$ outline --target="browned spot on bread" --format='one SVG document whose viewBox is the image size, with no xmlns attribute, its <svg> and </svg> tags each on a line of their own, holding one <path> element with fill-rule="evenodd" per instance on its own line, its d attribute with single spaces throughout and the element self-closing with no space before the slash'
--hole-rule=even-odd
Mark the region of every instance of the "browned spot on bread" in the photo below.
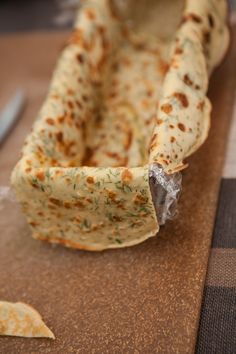
<svg viewBox="0 0 236 354">
<path fill-rule="evenodd" d="M 145 50 L 146 48 L 146 44 L 142 42 L 138 43 L 134 43 L 133 45 L 136 50 Z"/>
<path fill-rule="evenodd" d="M 60 166 L 60 164 L 56 159 L 52 158 L 51 161 L 52 166 Z"/>
<path fill-rule="evenodd" d="M 143 99 L 141 102 L 142 107 L 145 109 L 151 108 L 150 107 L 150 101 L 146 99 Z"/>
<path fill-rule="evenodd" d="M 122 62 L 125 66 L 130 67 L 132 66 L 132 62 L 131 61 L 128 57 L 124 57 L 123 59 L 122 57 Z"/>
<path fill-rule="evenodd" d="M 130 84 L 125 84 L 124 88 L 125 88 L 128 92 L 131 88 Z"/>
<path fill-rule="evenodd" d="M 156 132 L 152 137 L 150 143 L 151 146 L 152 144 L 156 139 L 158 135 Z"/>
<path fill-rule="evenodd" d="M 63 141 L 63 133 L 62 132 L 58 132 L 54 135 L 56 135 L 56 138 L 59 143 L 62 143 Z"/>
<path fill-rule="evenodd" d="M 53 119 L 51 118 L 47 118 L 46 121 L 46 123 L 50 125 L 54 125 L 55 123 Z"/>
<path fill-rule="evenodd" d="M 84 204 L 82 202 L 78 201 L 77 200 L 74 204 L 74 206 L 78 207 L 79 208 L 83 208 L 84 206 Z"/>
<path fill-rule="evenodd" d="M 73 109 L 74 107 L 74 105 L 72 101 L 67 101 L 67 104 L 70 109 Z"/>
<path fill-rule="evenodd" d="M 120 67 L 118 62 L 114 62 L 111 67 L 111 68 L 113 72 L 117 72 L 119 70 L 119 66 Z"/>
<path fill-rule="evenodd" d="M 120 203 L 116 203 L 117 208 L 124 210 L 125 210 L 125 209 L 124 205 Z"/>
<path fill-rule="evenodd" d="M 111 16 L 115 19 L 119 19 L 119 17 L 114 4 L 113 0 L 108 0 L 108 4 Z"/>
<path fill-rule="evenodd" d="M 85 51 L 89 52 L 94 48 L 95 42 L 95 36 L 94 36 L 90 38 L 91 39 L 87 41 L 85 40 L 84 39 L 82 45 L 85 50 Z"/>
<path fill-rule="evenodd" d="M 205 105 L 205 101 L 200 101 L 197 106 L 197 110 L 198 108 L 199 110 L 203 111 Z"/>
<path fill-rule="evenodd" d="M 174 125 L 170 124 L 169 126 L 172 130 L 174 127 Z"/>
<path fill-rule="evenodd" d="M 109 191 L 108 194 L 109 198 L 113 201 L 117 200 L 116 199 L 117 194 L 113 191 Z"/>
<path fill-rule="evenodd" d="M 194 22 L 197 23 L 202 23 L 202 18 L 196 14 L 192 13 L 187 14 L 186 16 L 184 16 L 182 21 L 183 23 L 189 20 Z"/>
<path fill-rule="evenodd" d="M 104 35 L 106 31 L 106 27 L 102 25 L 98 25 L 97 28 L 98 32 L 102 35 Z"/>
<path fill-rule="evenodd" d="M 109 93 L 109 98 L 116 98 L 117 96 L 117 92 L 114 91 Z"/>
<path fill-rule="evenodd" d="M 175 50 L 175 54 L 179 55 L 183 53 L 183 49 L 179 47 L 178 46 Z"/>
<path fill-rule="evenodd" d="M 40 181 L 44 181 L 45 179 L 45 175 L 43 171 L 40 171 L 36 173 L 37 180 L 38 178 Z"/>
<path fill-rule="evenodd" d="M 54 94 L 50 96 L 52 98 L 56 100 L 58 100 L 60 97 L 58 95 Z"/>
<path fill-rule="evenodd" d="M 62 204 L 62 203 L 59 199 L 53 198 L 49 198 L 49 201 L 54 204 L 58 206 L 61 206 Z"/>
<path fill-rule="evenodd" d="M 39 189 L 39 186 L 36 184 L 32 182 L 30 182 L 31 186 L 36 189 Z"/>
<path fill-rule="evenodd" d="M 80 29 L 73 31 L 70 38 L 69 39 L 67 43 L 69 44 L 67 45 L 74 44 L 81 44 L 83 39 L 82 32 L 82 30 Z"/>
<path fill-rule="evenodd" d="M 184 124 L 182 123 L 178 123 L 178 127 L 181 131 L 185 132 L 186 130 L 186 128 Z"/>
<path fill-rule="evenodd" d="M 134 203 L 138 205 L 146 204 L 148 199 L 149 198 L 142 196 L 144 195 L 138 194 L 135 196 Z"/>
<path fill-rule="evenodd" d="M 129 161 L 128 157 L 126 156 L 122 159 L 121 160 L 120 166 L 127 166 Z"/>
<path fill-rule="evenodd" d="M 83 101 L 86 102 L 88 102 L 89 98 L 87 95 L 84 94 L 81 96 Z"/>
<path fill-rule="evenodd" d="M 193 85 L 193 82 L 190 78 L 188 74 L 185 74 L 183 80 L 186 85 L 191 86 Z"/>
<path fill-rule="evenodd" d="M 213 16 L 210 14 L 208 14 L 208 21 L 211 28 L 214 28 L 215 22 Z"/>
<path fill-rule="evenodd" d="M 124 169 L 121 175 L 121 178 L 124 183 L 128 183 L 128 182 L 132 181 L 133 177 L 133 176 L 130 170 L 128 169 Z"/>
<path fill-rule="evenodd" d="M 186 95 L 184 93 L 178 92 L 176 92 L 172 95 L 177 99 L 178 99 L 180 103 L 181 103 L 184 108 L 187 108 L 189 105 L 188 99 Z"/>
<path fill-rule="evenodd" d="M 76 161 L 71 161 L 68 163 L 68 167 L 76 167 L 77 165 Z M 75 155 L 74 153 L 73 155 Z"/>
<path fill-rule="evenodd" d="M 119 222 L 123 221 L 121 220 L 123 219 L 119 216 L 115 215 L 113 215 L 113 220 Z"/>
<path fill-rule="evenodd" d="M 173 109 L 172 105 L 168 103 L 166 103 L 161 106 L 161 110 L 167 114 L 169 114 Z"/>
<path fill-rule="evenodd" d="M 56 170 L 55 173 L 57 176 L 61 176 L 63 174 L 61 170 Z"/>
<path fill-rule="evenodd" d="M 86 183 L 93 184 L 95 183 L 94 178 L 95 177 L 89 176 L 88 176 L 86 180 L 88 182 Z"/>
<path fill-rule="evenodd" d="M 156 120 L 156 123 L 158 119 L 156 119 L 155 115 L 152 115 L 150 118 L 145 121 L 145 125 L 147 125 L 147 126 L 155 122 Z"/>
<path fill-rule="evenodd" d="M 71 209 L 71 204 L 68 202 L 64 202 L 64 207 L 67 209 Z"/>
<path fill-rule="evenodd" d="M 203 34 L 204 42 L 207 44 L 209 44 L 211 40 L 211 33 L 209 31 L 205 31 Z"/>
<path fill-rule="evenodd" d="M 111 86 L 114 87 L 112 86 L 117 86 L 119 84 L 119 80 L 115 78 L 113 78 L 111 82 Z"/>
<path fill-rule="evenodd" d="M 65 145 L 64 152 L 66 156 L 75 156 L 75 153 L 71 152 L 72 147 L 76 144 L 75 143 L 74 141 L 71 141 L 69 142 Z"/>
<path fill-rule="evenodd" d="M 32 227 L 36 227 L 38 224 L 37 223 L 32 221 L 33 222 L 29 222 L 29 223 Z"/>
<path fill-rule="evenodd" d="M 86 147 L 86 148 L 82 162 L 82 165 L 90 165 L 90 162 L 93 156 L 94 152 L 94 150 L 89 147 Z"/>
<path fill-rule="evenodd" d="M 172 136 L 171 135 L 170 142 L 172 143 L 176 141 L 176 138 Z"/>
<path fill-rule="evenodd" d="M 133 131 L 129 130 L 126 136 L 126 139 L 124 147 L 126 151 L 129 150 L 130 147 L 132 142 L 133 136 L 132 132 Z"/>
<path fill-rule="evenodd" d="M 84 57 L 84 55 L 80 53 L 79 54 L 78 53 L 76 57 L 78 61 L 80 64 L 83 64 L 85 60 Z"/>
<path fill-rule="evenodd" d="M 121 158 L 119 154 L 114 152 L 113 152 L 108 151 L 104 153 L 108 156 L 108 157 L 113 158 L 117 160 L 120 160 Z"/>
<path fill-rule="evenodd" d="M 159 65 L 159 69 L 162 74 L 163 75 L 164 75 L 168 72 L 169 68 L 169 64 L 166 62 L 162 60 L 160 60 Z"/>
<path fill-rule="evenodd" d="M 43 152 L 43 150 L 41 146 L 37 146 L 38 151 Z"/>
<path fill-rule="evenodd" d="M 69 88 L 67 91 L 68 95 L 70 95 L 74 96 L 75 95 L 75 91 Z"/>
<path fill-rule="evenodd" d="M 146 93 L 148 97 L 152 97 L 154 92 L 153 93 L 153 89 L 148 89 L 146 92 Z"/>
<path fill-rule="evenodd" d="M 63 116 L 59 117 L 57 119 L 59 123 L 63 123 L 65 119 L 65 117 Z"/>
<path fill-rule="evenodd" d="M 148 151 L 151 152 L 157 145 L 157 141 L 156 141 L 158 134 L 155 133 L 152 137 L 150 142 Z"/>
<path fill-rule="evenodd" d="M 83 107 L 83 106 L 79 100 L 76 100 L 75 102 L 79 109 L 82 109 Z"/>
<path fill-rule="evenodd" d="M 158 118 L 156 122 L 157 122 L 157 125 L 161 125 L 164 121 L 162 119 Z"/>
<path fill-rule="evenodd" d="M 93 20 L 97 19 L 96 18 L 96 14 L 95 11 L 91 8 L 92 9 L 89 8 L 85 10 L 87 11 L 85 12 L 88 19 Z"/>
</svg>

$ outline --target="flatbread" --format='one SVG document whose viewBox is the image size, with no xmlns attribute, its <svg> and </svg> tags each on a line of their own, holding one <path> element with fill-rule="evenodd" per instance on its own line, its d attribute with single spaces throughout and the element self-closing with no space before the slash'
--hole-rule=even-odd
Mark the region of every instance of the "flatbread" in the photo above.
<svg viewBox="0 0 236 354">
<path fill-rule="evenodd" d="M 163 166 L 165 172 L 172 173 L 181 170 L 187 166 L 184 160 L 198 149 L 207 138 L 210 125 L 211 104 L 206 95 L 208 87 L 208 77 L 211 72 L 221 61 L 224 56 L 229 44 L 229 32 L 225 23 L 227 15 L 227 1 L 187 0 L 186 6 L 183 16 L 182 23 L 176 34 L 171 50 L 171 64 L 163 84 L 162 93 L 157 113 L 158 117 L 151 144 L 149 161 L 153 163 L 157 163 Z"/>
<path fill-rule="evenodd" d="M 186 167 L 184 159 L 195 151 L 206 139 L 210 124 L 210 104 L 206 95 L 209 74 L 223 57 L 229 42 L 228 29 L 226 25 L 226 1 L 188 0 L 183 10 L 183 1 L 129 1 L 120 9 L 121 2 L 106 0 L 84 0 L 79 12 L 74 31 L 60 57 L 54 73 L 47 97 L 32 130 L 23 147 L 23 156 L 12 173 L 12 182 L 32 230 L 33 237 L 50 242 L 59 243 L 69 247 L 93 250 L 130 246 L 141 242 L 157 233 L 159 229 L 158 217 L 153 202 L 149 184 L 149 167 L 157 163 L 168 175 Z"/>
<path fill-rule="evenodd" d="M 41 315 L 32 307 L 26 304 L 21 302 L 13 303 L 4 301 L 0 301 L 0 335 L 10 336 L 29 337 L 44 337 L 48 338 L 55 339 L 55 337 L 51 330 L 48 328 L 42 320 Z"/>
</svg>

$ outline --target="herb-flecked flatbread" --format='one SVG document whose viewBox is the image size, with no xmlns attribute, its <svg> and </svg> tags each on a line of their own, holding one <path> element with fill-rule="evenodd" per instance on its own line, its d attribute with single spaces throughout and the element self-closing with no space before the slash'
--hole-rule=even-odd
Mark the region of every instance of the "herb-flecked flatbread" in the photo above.
<svg viewBox="0 0 236 354">
<path fill-rule="evenodd" d="M 207 138 L 210 122 L 211 104 L 206 96 L 209 75 L 225 54 L 230 39 L 226 23 L 227 5 L 225 0 L 147 1 L 83 0 L 74 29 L 58 61 L 46 98 L 31 132 L 24 144 L 22 157 L 12 173 L 12 181 L 35 238 L 64 245 L 69 247 L 93 250 L 130 246 L 141 242 L 157 233 L 159 225 L 149 186 L 149 172 L 151 164 L 158 164 L 168 175 L 187 167 L 185 159 L 197 149 Z"/>
</svg>

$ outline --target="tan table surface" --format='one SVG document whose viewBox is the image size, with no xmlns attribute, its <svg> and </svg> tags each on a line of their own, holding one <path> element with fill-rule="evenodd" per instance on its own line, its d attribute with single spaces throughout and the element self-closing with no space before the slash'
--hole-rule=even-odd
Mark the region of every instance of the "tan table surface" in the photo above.
<svg viewBox="0 0 236 354">
<path fill-rule="evenodd" d="M 23 301 L 32 305 L 41 313 L 46 322 L 56 335 L 56 340 L 32 339 L 0 337 L 0 352 L 10 354 L 55 353 L 189 353 L 194 352 L 202 294 L 211 240 L 226 140 L 231 114 L 233 98 L 232 89 L 236 80 L 233 69 L 233 54 L 231 49 L 231 54 L 214 76 L 211 83 L 210 96 L 214 105 L 210 135 L 205 145 L 189 160 L 190 166 L 183 174 L 183 191 L 179 208 L 179 217 L 162 228 L 158 236 L 132 248 L 94 253 L 66 249 L 62 247 L 54 247 L 32 239 L 29 235 L 23 220 L 15 220 L 21 216 L 15 207 L 2 210 L 0 217 L 0 299 L 11 301 Z M 22 118 L 0 150 L 0 185 L 8 184 L 9 174 L 18 158 L 22 142 L 32 123 L 45 95 L 51 72 L 67 34 L 63 33 L 43 33 L 0 37 L 1 64 L 0 69 L 1 105 L 17 87 L 21 86 L 27 89 L 28 103 Z"/>
</svg>

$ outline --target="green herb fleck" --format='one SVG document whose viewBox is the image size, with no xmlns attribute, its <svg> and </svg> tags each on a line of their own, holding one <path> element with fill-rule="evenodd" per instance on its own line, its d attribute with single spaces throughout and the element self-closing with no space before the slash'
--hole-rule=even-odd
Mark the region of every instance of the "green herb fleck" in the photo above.
<svg viewBox="0 0 236 354">
<path fill-rule="evenodd" d="M 85 219 L 83 221 L 83 226 L 88 229 L 91 227 L 91 222 L 89 220 Z"/>
</svg>

